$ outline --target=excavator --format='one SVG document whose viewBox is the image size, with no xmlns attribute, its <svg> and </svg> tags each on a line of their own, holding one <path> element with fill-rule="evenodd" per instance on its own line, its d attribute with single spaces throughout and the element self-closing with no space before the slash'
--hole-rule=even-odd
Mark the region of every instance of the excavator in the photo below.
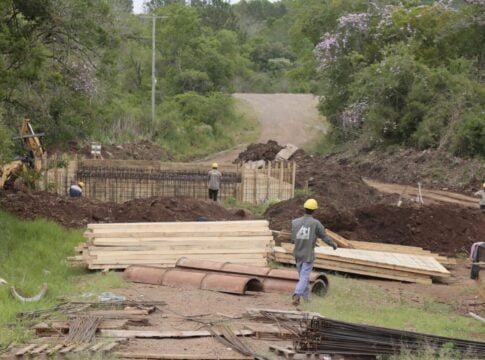
<svg viewBox="0 0 485 360">
<path fill-rule="evenodd" d="M 13 139 L 21 139 L 24 148 L 28 152 L 23 156 L 17 157 L 12 161 L 0 167 L 0 189 L 12 187 L 16 179 L 22 172 L 28 169 L 32 169 L 36 171 L 40 171 L 42 166 L 42 159 L 45 152 L 40 139 L 45 134 L 36 134 L 31 125 L 29 119 L 24 119 L 21 124 L 20 129 L 20 136 Z"/>
</svg>

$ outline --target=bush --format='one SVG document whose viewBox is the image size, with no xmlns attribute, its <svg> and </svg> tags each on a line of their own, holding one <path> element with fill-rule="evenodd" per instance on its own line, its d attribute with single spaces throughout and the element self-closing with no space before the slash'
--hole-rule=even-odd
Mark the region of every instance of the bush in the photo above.
<svg viewBox="0 0 485 360">
<path fill-rule="evenodd" d="M 460 125 L 457 132 L 454 145 L 454 154 L 470 156 L 479 155 L 485 157 L 485 112 L 482 110 L 477 110 L 476 112 L 468 114 Z"/>
</svg>

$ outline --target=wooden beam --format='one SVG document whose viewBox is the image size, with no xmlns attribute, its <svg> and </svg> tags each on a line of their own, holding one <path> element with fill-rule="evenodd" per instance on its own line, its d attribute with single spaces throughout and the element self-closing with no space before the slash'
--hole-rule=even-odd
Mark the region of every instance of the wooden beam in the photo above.
<svg viewBox="0 0 485 360">
<path fill-rule="evenodd" d="M 145 330 L 100 330 L 100 335 L 107 337 L 128 338 L 150 338 L 157 339 L 180 338 L 188 338 L 209 337 L 214 336 L 212 332 L 204 330 L 190 331 L 167 331 Z M 239 330 L 233 332 L 237 336 L 249 336 L 253 335 L 253 332 L 249 330 Z"/>
</svg>

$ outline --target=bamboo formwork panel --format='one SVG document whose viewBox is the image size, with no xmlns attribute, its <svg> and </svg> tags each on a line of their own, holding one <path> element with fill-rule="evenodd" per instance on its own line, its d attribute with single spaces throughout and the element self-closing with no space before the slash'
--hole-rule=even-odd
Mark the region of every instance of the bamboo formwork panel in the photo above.
<svg viewBox="0 0 485 360">
<path fill-rule="evenodd" d="M 256 168 L 253 164 L 247 164 L 242 167 L 241 201 L 256 204 L 263 203 L 272 200 L 286 200 L 294 197 L 295 178 L 296 170 L 296 164 L 293 162 L 280 161 L 282 162 L 269 162 Z"/>
<path fill-rule="evenodd" d="M 154 196 L 162 196 L 171 197 L 184 196 L 202 199 L 208 199 L 208 190 L 207 185 L 209 164 L 199 163 L 167 163 L 154 161 L 116 160 L 75 160 L 68 161 L 64 158 L 55 157 L 44 160 L 43 175 L 38 182 L 38 189 L 49 191 L 64 195 L 68 194 L 69 186 L 83 180 L 85 184 L 84 196 L 96 200 L 120 203 L 139 198 L 146 198 Z M 294 162 L 273 162 L 259 168 L 252 168 L 248 166 L 239 167 L 233 164 L 221 165 L 220 169 L 223 175 L 218 198 L 223 201 L 229 198 L 234 198 L 246 202 L 256 204 L 275 199 L 284 200 L 294 197 L 294 188 L 296 167 Z"/>
</svg>

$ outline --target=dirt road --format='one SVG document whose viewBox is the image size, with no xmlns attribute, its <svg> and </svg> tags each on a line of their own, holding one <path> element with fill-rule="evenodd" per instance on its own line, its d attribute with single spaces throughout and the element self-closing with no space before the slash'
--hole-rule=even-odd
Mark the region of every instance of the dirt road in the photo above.
<svg viewBox="0 0 485 360">
<path fill-rule="evenodd" d="M 471 208 L 478 208 L 478 199 L 457 193 L 445 191 L 422 189 L 422 197 L 424 202 L 435 203 L 442 203 L 455 204 Z M 375 188 L 381 192 L 388 193 L 399 194 L 404 198 L 408 198 L 415 199 L 418 193 L 418 188 L 406 185 L 392 184 L 388 184 L 375 181 L 369 179 L 365 179 L 365 182 L 369 185 Z"/>
<path fill-rule="evenodd" d="M 318 138 L 326 131 L 327 127 L 325 122 L 325 118 L 320 115 L 317 108 L 318 102 L 318 98 L 309 94 L 258 94 L 238 93 L 233 96 L 256 113 L 261 123 L 261 132 L 258 142 L 266 142 L 269 140 L 274 140 L 283 145 L 289 143 L 301 147 Z M 240 144 L 237 148 L 213 155 L 209 160 L 224 163 L 232 162 L 237 156 L 248 144 Z"/>
</svg>

